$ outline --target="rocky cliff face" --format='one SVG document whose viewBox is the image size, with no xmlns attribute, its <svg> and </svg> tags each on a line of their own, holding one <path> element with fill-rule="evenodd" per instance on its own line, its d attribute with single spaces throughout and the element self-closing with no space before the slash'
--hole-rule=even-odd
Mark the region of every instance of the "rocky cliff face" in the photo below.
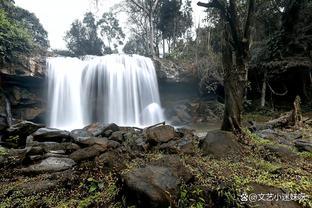
<svg viewBox="0 0 312 208">
<path fill-rule="evenodd" d="M 168 59 L 159 59 L 157 57 L 154 61 L 155 66 L 158 79 L 160 82 L 175 83 L 182 83 L 186 84 L 191 83 L 196 83 L 197 81 L 197 77 L 196 70 L 195 66 L 183 66 L 183 64 L 178 64 Z"/>
<path fill-rule="evenodd" d="M 45 84 L 45 57 L 20 57 L 20 58 L 17 64 L 13 64 L 0 67 L 0 83 L 1 87 L 0 98 L 0 119 L 2 124 L 8 123 L 7 118 L 11 113 L 14 119 L 21 120 L 27 120 L 34 121 L 39 123 L 44 122 L 45 104 L 44 86 Z"/>
</svg>

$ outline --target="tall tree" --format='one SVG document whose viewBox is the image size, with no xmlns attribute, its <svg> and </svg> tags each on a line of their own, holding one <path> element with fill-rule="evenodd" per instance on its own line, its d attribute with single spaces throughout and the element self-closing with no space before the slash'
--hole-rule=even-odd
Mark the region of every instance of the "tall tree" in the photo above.
<svg viewBox="0 0 312 208">
<path fill-rule="evenodd" d="M 66 33 L 65 40 L 67 44 L 67 48 L 76 56 L 89 55 L 103 55 L 105 51 L 104 50 L 104 44 L 102 40 L 98 37 L 98 29 L 96 21 L 93 14 L 91 13 L 86 13 L 84 17 L 82 22 L 78 20 L 75 20 L 72 24 L 70 30 Z"/>
<path fill-rule="evenodd" d="M 120 27 L 118 19 L 115 18 L 113 13 L 112 12 L 108 12 L 103 14 L 101 19 L 99 20 L 97 24 L 98 24 L 100 28 L 100 32 L 102 36 L 102 38 L 107 39 L 109 49 L 110 48 L 112 48 L 112 45 L 115 49 L 119 46 L 117 45 L 123 45 L 123 41 L 125 37 L 125 35 L 123 32 L 121 27 Z"/>
<path fill-rule="evenodd" d="M 148 34 L 150 55 L 154 57 L 156 55 L 154 47 L 155 47 L 154 43 L 155 35 L 155 18 L 156 10 L 159 5 L 160 0 L 130 0 L 127 2 L 131 5 L 130 6 L 134 7 L 139 11 L 147 18 L 149 30 L 148 29 Z"/>
<path fill-rule="evenodd" d="M 148 56 L 149 52 L 147 49 L 148 48 L 147 43 L 142 36 L 133 35 L 127 42 L 124 46 L 123 51 L 124 52 L 128 54 L 137 54 L 141 55 Z"/>
<path fill-rule="evenodd" d="M 234 0 L 212 0 L 207 3 L 198 2 L 198 5 L 203 7 L 217 9 L 223 26 L 222 37 L 222 60 L 224 71 L 225 104 L 224 116 L 221 129 L 231 131 L 241 131 L 241 115 L 243 108 L 243 102 L 247 85 L 249 55 L 249 49 L 251 28 L 253 20 L 255 1 L 253 0 L 248 0 L 248 2 L 245 6 L 246 15 L 239 14 L 238 9 L 238 5 L 242 1 Z"/>
<path fill-rule="evenodd" d="M 167 39 L 169 43 L 169 50 L 170 48 L 170 43 L 172 39 L 172 47 L 175 48 L 177 40 L 177 38 L 181 37 L 188 29 L 192 27 L 193 23 L 192 18 L 192 13 L 191 0 L 186 0 L 183 5 L 181 0 L 163 0 L 160 5 L 159 14 L 159 20 L 157 23 L 157 28 L 161 31 L 163 40 L 163 48 L 165 43 L 164 39 Z"/>
</svg>

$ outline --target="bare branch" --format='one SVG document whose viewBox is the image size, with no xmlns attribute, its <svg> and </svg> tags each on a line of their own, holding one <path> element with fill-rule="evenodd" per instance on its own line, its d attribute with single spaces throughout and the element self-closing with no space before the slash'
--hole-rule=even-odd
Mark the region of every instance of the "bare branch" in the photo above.
<svg viewBox="0 0 312 208">
<path fill-rule="evenodd" d="M 221 6 L 222 8 L 222 4 L 217 0 L 212 0 L 212 1 L 207 3 L 199 2 L 196 4 L 199 6 L 209 8 L 215 8 L 222 9 Z"/>
<path fill-rule="evenodd" d="M 253 19 L 252 21 L 254 15 L 255 5 L 255 4 L 254 0 L 249 0 L 248 11 L 248 12 L 245 25 L 244 32 L 244 39 L 249 40 L 250 34 L 250 27 L 252 23 Z"/>
<path fill-rule="evenodd" d="M 159 2 L 159 0 L 156 0 L 152 8 L 152 12 L 154 12 Z"/>
<path fill-rule="evenodd" d="M 130 2 L 132 2 L 134 4 L 144 12 L 147 14 L 149 13 L 147 9 L 142 5 L 141 5 L 135 0 L 130 0 Z"/>
</svg>

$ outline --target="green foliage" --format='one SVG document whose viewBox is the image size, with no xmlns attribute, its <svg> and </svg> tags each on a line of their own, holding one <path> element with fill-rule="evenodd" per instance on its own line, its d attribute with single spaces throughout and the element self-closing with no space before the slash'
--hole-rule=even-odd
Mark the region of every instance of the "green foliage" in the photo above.
<svg viewBox="0 0 312 208">
<path fill-rule="evenodd" d="M 193 187 L 189 188 L 186 184 L 182 183 L 181 187 L 180 185 L 180 190 L 178 198 L 178 207 L 182 207 L 199 208 L 204 208 L 206 203 L 204 196 L 204 191 L 199 187 Z"/>
<path fill-rule="evenodd" d="M 0 148 L 0 157 L 3 156 L 7 155 L 7 150 L 1 147 Z"/>
<path fill-rule="evenodd" d="M 28 54 L 31 52 L 32 48 L 32 44 L 31 37 L 25 28 L 19 23 L 14 21 L 9 18 L 4 10 L 0 9 L 0 64 L 3 64 L 9 62 L 13 62 L 13 58 L 14 59 L 19 55 L 17 54 L 24 53 Z"/>
<path fill-rule="evenodd" d="M 192 12 L 191 1 L 189 0 L 185 1 L 182 5 L 182 1 L 174 0 L 163 0 L 160 7 L 159 12 L 159 16 L 157 24 L 157 28 L 161 31 L 163 40 L 164 39 L 172 40 L 174 41 L 174 45 L 175 47 L 176 39 L 182 36 L 188 29 L 192 27 L 193 23 L 192 16 Z"/>
<path fill-rule="evenodd" d="M 4 0 L 0 0 L 0 64 L 10 63 L 15 62 L 20 54 L 27 55 L 34 53 L 44 53 L 49 46 L 49 43 L 47 39 L 47 33 L 42 26 L 36 16 L 28 11 L 18 7 L 14 5 L 14 1 Z"/>
<path fill-rule="evenodd" d="M 117 51 L 117 46 L 123 44 L 122 40 L 123 40 L 125 36 L 120 26 L 119 25 L 119 21 L 114 17 L 113 13 L 104 13 L 101 19 L 97 21 L 92 13 L 89 12 L 84 15 L 83 21 L 76 20 L 73 22 L 69 31 L 67 31 L 65 38 L 69 52 L 74 56 L 93 55 L 97 55 L 110 54 Z M 103 40 L 106 40 L 108 44 L 106 46 Z M 113 45 L 114 51 L 111 49 Z M 98 35 L 101 34 L 101 37 Z"/>
<path fill-rule="evenodd" d="M 311 159 L 312 159 L 312 152 L 309 152 L 305 151 L 303 152 L 299 152 L 298 155 L 304 158 Z"/>
<path fill-rule="evenodd" d="M 16 143 L 19 139 L 19 135 L 15 135 L 17 136 L 9 136 L 9 137 L 8 141 Z"/>
<path fill-rule="evenodd" d="M 75 20 L 72 24 L 70 30 L 66 33 L 65 40 L 67 44 L 67 47 L 71 53 L 72 53 L 76 56 L 91 55 L 103 55 L 104 44 L 102 40 L 98 37 L 98 34 L 97 29 L 98 29 L 94 15 L 89 12 L 85 14 L 85 15 L 82 22 L 78 20 Z"/>
<path fill-rule="evenodd" d="M 118 45 L 122 45 L 124 43 L 122 42 L 125 37 L 125 35 L 122 30 L 122 29 L 119 25 L 119 21 L 115 18 L 113 13 L 111 12 L 107 12 L 109 13 L 104 13 L 98 23 L 97 23 L 100 28 L 100 32 L 103 38 L 106 39 L 107 39 L 109 48 L 110 48 L 113 46 L 115 50 L 117 49 Z"/>
<path fill-rule="evenodd" d="M 246 128 L 244 128 L 242 129 L 245 135 L 252 141 L 256 144 L 258 145 L 273 144 L 274 144 L 273 142 L 267 139 L 262 138 L 259 136 L 253 133 L 248 129 Z"/>
<path fill-rule="evenodd" d="M 123 52 L 129 54 L 137 54 L 147 56 L 149 55 L 148 47 L 146 42 L 145 42 L 141 36 L 132 36 L 125 45 L 123 49 Z"/>
</svg>

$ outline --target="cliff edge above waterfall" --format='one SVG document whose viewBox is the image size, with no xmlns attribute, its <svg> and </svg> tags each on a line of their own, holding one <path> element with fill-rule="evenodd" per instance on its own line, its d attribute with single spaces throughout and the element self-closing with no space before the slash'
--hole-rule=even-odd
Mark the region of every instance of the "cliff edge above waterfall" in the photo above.
<svg viewBox="0 0 312 208">
<path fill-rule="evenodd" d="M 177 63 L 177 61 L 174 61 L 170 59 L 166 59 L 154 58 L 153 60 L 154 62 L 157 75 L 158 79 L 161 82 L 174 83 L 186 83 L 184 84 L 191 83 L 195 83 L 197 80 L 196 68 L 195 65 L 182 63 Z"/>
<path fill-rule="evenodd" d="M 29 56 L 22 56 L 17 60 L 13 63 L 0 66 L 0 78 L 1 88 L 0 97 L 2 97 L 0 104 L 4 110 L 9 103 L 12 114 L 13 118 L 19 120 L 29 120 L 37 122 L 44 122 L 45 118 L 44 117 L 46 103 L 45 94 L 43 90 L 45 89 L 45 78 L 46 74 L 45 63 L 45 57 L 41 55 L 31 57 Z M 7 114 L 3 111 L 0 112 L 3 115 Z M 5 98 L 7 99 L 8 103 L 4 103 Z"/>
</svg>

